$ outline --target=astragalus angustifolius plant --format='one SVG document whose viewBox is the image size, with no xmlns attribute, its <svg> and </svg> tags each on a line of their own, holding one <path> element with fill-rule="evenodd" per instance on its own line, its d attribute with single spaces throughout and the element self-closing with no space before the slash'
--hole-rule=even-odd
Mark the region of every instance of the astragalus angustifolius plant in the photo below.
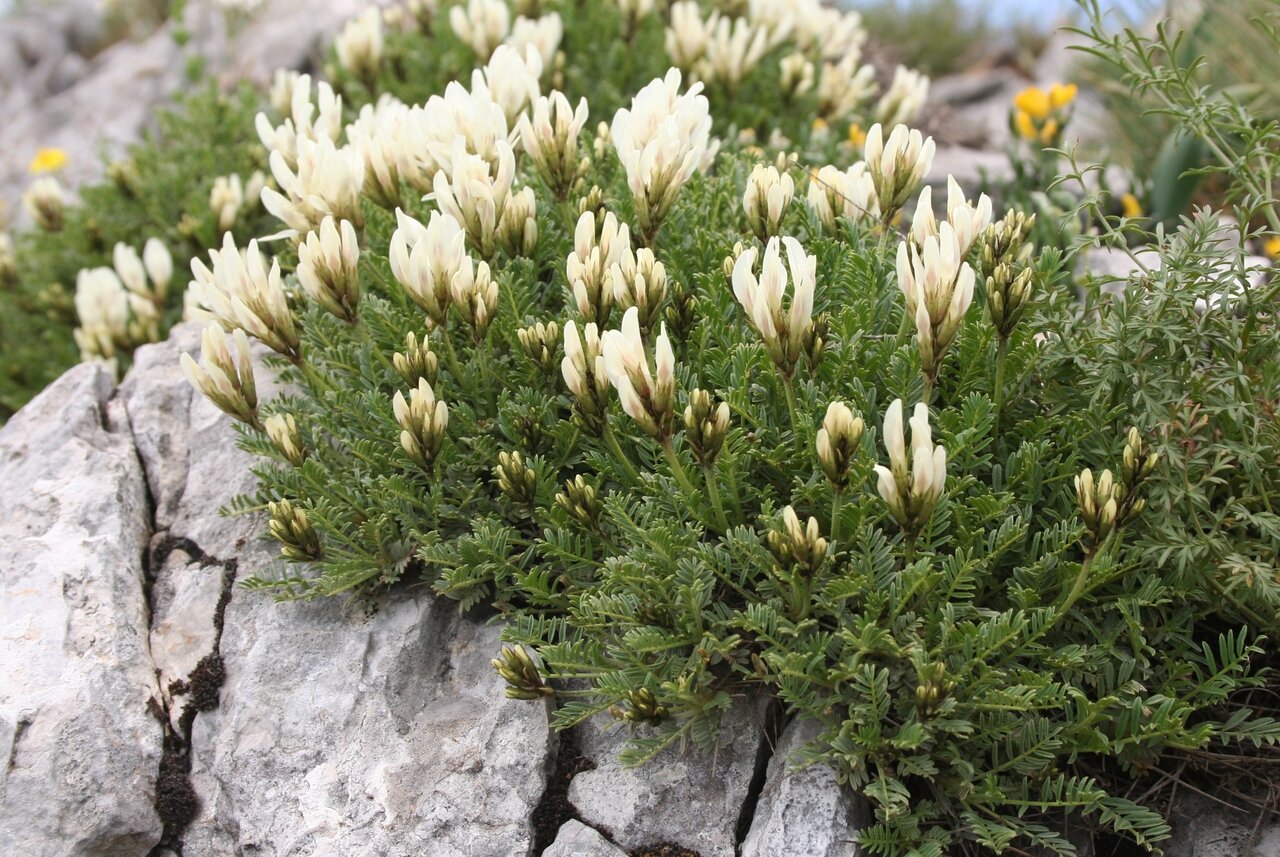
<svg viewBox="0 0 1280 857">
<path fill-rule="evenodd" d="M 1152 768 L 1171 750 L 1280 738 L 1280 726 L 1227 699 L 1261 682 L 1249 662 L 1262 651 L 1257 620 L 1276 609 L 1169 582 L 1141 542 L 1154 486 L 1167 476 L 1147 412 L 1089 403 L 1098 381 L 1082 378 L 1078 401 L 1056 387 L 1075 310 L 1055 253 L 1036 256 L 1026 241 L 1033 222 L 949 183 L 941 218 L 926 188 L 935 146 L 903 123 L 919 108 L 919 86 L 900 75 L 858 161 L 847 168 L 812 161 L 813 142 L 776 140 L 769 155 L 736 137 L 768 137 L 736 109 L 750 68 L 766 62 L 795 93 L 813 85 L 813 66 L 857 62 L 857 21 L 836 15 L 819 39 L 771 2 L 705 21 L 697 3 L 673 4 L 665 44 L 675 68 L 647 81 L 616 111 L 564 94 L 575 61 L 505 44 L 508 8 L 497 0 L 476 0 L 450 9 L 449 26 L 480 58 L 475 76 L 414 107 L 385 96 L 342 129 L 304 81 L 284 122 L 261 118 L 277 185 L 264 200 L 289 231 L 281 244 L 227 242 L 194 268 L 193 307 L 211 318 L 201 358 L 183 361 L 191 382 L 244 426 L 244 446 L 263 456 L 260 493 L 237 507 L 265 511 L 289 570 L 249 581 L 282 597 L 366 596 L 404 580 L 506 618 L 509 646 L 494 661 L 517 698 L 556 697 L 558 726 L 609 714 L 636 729 L 625 760 L 641 764 L 673 745 L 715 746 L 720 716 L 738 695 L 768 695 L 824 728 L 810 752 L 871 800 L 877 816 L 859 840 L 874 855 L 940 855 L 953 848 L 1074 850 L 1061 831 L 1073 814 L 1147 845 L 1168 835 L 1164 821 L 1111 786 Z M 634 2 L 603 10 L 624 40 L 660 37 L 658 16 Z M 258 400 L 248 338 L 274 351 L 286 392 L 270 402 Z M 365 86 L 378 86 L 377 38 L 363 32 L 338 53 Z M 786 121 L 808 130 L 823 103 L 796 105 Z M 566 33 L 576 28 L 545 16 L 524 26 Z M 832 32 L 849 42 L 831 57 Z"/>
</svg>

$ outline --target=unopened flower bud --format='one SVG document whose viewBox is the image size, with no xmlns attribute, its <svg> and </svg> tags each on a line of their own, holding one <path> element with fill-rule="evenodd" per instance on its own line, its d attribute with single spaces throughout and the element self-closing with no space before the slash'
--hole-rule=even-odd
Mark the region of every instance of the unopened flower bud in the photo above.
<svg viewBox="0 0 1280 857">
<path fill-rule="evenodd" d="M 334 218 L 326 216 L 317 232 L 311 232 L 299 246 L 297 276 L 304 292 L 327 311 L 346 322 L 354 324 L 358 317 L 358 306 L 361 294 L 358 267 L 360 253 L 358 236 L 352 224 L 345 220 L 336 223 Z"/>
<path fill-rule="evenodd" d="M 225 334 L 220 324 L 209 324 L 203 332 L 200 363 L 184 352 L 180 360 L 183 373 L 190 384 L 230 417 L 258 427 L 256 387 L 248 342 L 243 330 L 237 328 L 232 335 L 236 355 L 234 359 Z"/>
<path fill-rule="evenodd" d="M 110 163 L 107 168 L 107 177 L 126 197 L 136 197 L 140 178 L 136 163 L 131 159 L 122 159 Z"/>
<path fill-rule="evenodd" d="M 875 465 L 878 480 L 877 489 L 897 523 L 908 536 L 913 538 L 922 531 L 944 490 L 946 478 L 946 452 L 942 445 L 933 445 L 928 408 L 924 403 L 917 404 L 909 423 L 911 431 L 911 448 L 907 447 L 903 418 L 903 403 L 899 398 L 891 404 L 885 415 L 882 437 L 890 462 L 890 467 Z"/>
<path fill-rule="evenodd" d="M 306 458 L 306 453 L 295 418 L 292 414 L 275 414 L 265 420 L 264 427 L 268 438 L 284 458 L 291 464 L 295 466 L 300 466 Z"/>
<path fill-rule="evenodd" d="M 689 393 L 689 403 L 684 410 L 683 419 L 687 441 L 696 459 L 704 466 L 709 467 L 713 465 L 726 437 L 730 420 L 730 409 L 727 402 L 714 403 L 710 393 L 702 389 L 695 389 Z"/>
<path fill-rule="evenodd" d="M 406 334 L 404 351 L 394 353 L 392 362 L 396 371 L 410 388 L 416 388 L 420 380 L 424 379 L 431 385 L 435 384 L 438 371 L 438 357 L 430 350 L 428 339 L 424 334 L 420 343 L 416 334 L 412 331 Z"/>
<path fill-rule="evenodd" d="M 865 427 L 861 417 L 855 417 L 851 409 L 844 402 L 836 401 L 830 403 L 816 438 L 816 448 L 821 467 L 834 488 L 841 490 L 849 485 L 849 465 L 856 451 Z"/>
<path fill-rule="evenodd" d="M 790 174 L 775 167 L 757 164 L 749 176 L 743 202 L 749 228 L 759 240 L 764 241 L 779 233 L 782 221 L 794 196 L 794 180 Z"/>
<path fill-rule="evenodd" d="M 491 661 L 495 670 L 508 684 L 505 693 L 508 698 L 524 700 L 534 700 L 552 695 L 556 692 L 544 683 L 536 663 L 523 646 L 503 645 L 500 656 Z"/>
<path fill-rule="evenodd" d="M 318 533 L 309 520 L 304 510 L 296 507 L 287 499 L 269 503 L 270 518 L 268 524 L 270 534 L 281 546 L 281 555 L 292 562 L 310 562 L 319 560 L 323 555 Z"/>
<path fill-rule="evenodd" d="M 610 708 L 610 713 L 617 719 L 627 722 L 637 724 L 641 723 L 654 724 L 661 722 L 668 716 L 668 709 L 659 703 L 654 694 L 646 688 L 628 691 L 626 707 L 615 706 Z"/>
<path fill-rule="evenodd" d="M 769 531 L 766 544 L 781 568 L 788 570 L 796 570 L 810 577 L 824 563 L 828 549 L 828 541 L 821 536 L 817 518 L 809 517 L 807 524 L 802 525 L 792 506 L 788 506 L 783 510 L 782 528 Z"/>
<path fill-rule="evenodd" d="M 471 328 L 475 342 L 482 342 L 497 309 L 498 295 L 498 285 L 491 275 L 489 265 L 482 261 L 473 268 L 468 258 L 466 263 L 458 274 L 454 276 L 451 286 L 453 304 L 465 322 Z"/>
<path fill-rule="evenodd" d="M 502 451 L 499 455 L 499 463 L 494 472 L 500 491 L 517 504 L 532 505 L 536 499 L 537 481 L 536 472 L 525 464 L 522 456 L 518 451 L 508 452 Z"/>
<path fill-rule="evenodd" d="M 437 399 L 431 386 L 424 378 L 420 378 L 417 387 L 411 390 L 408 402 L 398 390 L 393 399 L 393 411 L 396 422 L 402 429 L 400 437 L 402 447 L 412 461 L 425 470 L 431 469 L 445 438 L 448 422 L 448 410 L 444 401 Z"/>
<path fill-rule="evenodd" d="M 564 482 L 564 490 L 556 495 L 554 502 L 572 518 L 585 527 L 592 528 L 597 527 L 601 505 L 595 488 L 588 483 L 581 474 Z"/>
<path fill-rule="evenodd" d="M 549 373 L 554 370 L 559 349 L 560 327 L 554 322 L 538 323 L 518 330 L 518 337 L 524 351 L 531 361 L 544 373 Z"/>
<path fill-rule="evenodd" d="M 648 248 L 642 248 L 634 253 L 628 248 L 622 254 L 621 260 L 606 273 L 606 286 L 612 293 L 613 299 L 622 309 L 637 308 L 642 332 L 647 334 L 651 330 L 667 291 L 667 278 L 665 267 Z"/>
<path fill-rule="evenodd" d="M 537 244 L 538 234 L 536 215 L 536 197 L 531 187 L 526 187 L 508 197 L 496 230 L 495 245 L 511 256 L 532 256 Z"/>
</svg>

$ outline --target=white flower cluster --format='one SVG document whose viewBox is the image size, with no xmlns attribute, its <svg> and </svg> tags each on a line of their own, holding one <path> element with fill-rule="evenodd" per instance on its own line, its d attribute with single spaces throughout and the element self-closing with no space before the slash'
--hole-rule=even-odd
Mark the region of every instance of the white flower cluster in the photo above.
<svg viewBox="0 0 1280 857">
<path fill-rule="evenodd" d="M 141 258 L 135 248 L 118 242 L 113 251 L 113 266 L 82 270 L 77 275 L 75 302 L 79 325 L 73 332 L 83 361 L 98 360 L 113 362 L 118 351 L 159 339 L 161 315 L 173 273 L 173 262 L 169 251 L 159 239 L 151 238 L 146 242 Z"/>
<path fill-rule="evenodd" d="M 932 138 L 925 139 L 919 132 L 902 125 L 896 126 L 885 142 L 882 128 L 878 123 L 868 131 L 864 152 L 865 159 L 842 171 L 830 165 L 811 171 L 806 199 L 820 223 L 829 231 L 835 228 L 836 221 L 841 215 L 856 223 L 892 220 L 910 196 L 919 189 L 932 166 L 935 146 Z"/>
</svg>

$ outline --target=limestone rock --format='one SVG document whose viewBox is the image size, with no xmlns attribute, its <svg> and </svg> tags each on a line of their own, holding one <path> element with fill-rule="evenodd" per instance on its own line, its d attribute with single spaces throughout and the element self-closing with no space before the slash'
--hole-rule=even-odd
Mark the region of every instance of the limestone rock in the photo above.
<svg viewBox="0 0 1280 857">
<path fill-rule="evenodd" d="M 0 837 L 7 853 L 30 855 L 143 855 L 160 840 L 161 824 L 152 805 L 163 730 L 147 708 L 157 689 L 148 651 L 148 615 L 143 559 L 149 536 L 149 510 L 142 471 L 128 434 L 106 429 L 101 416 L 113 383 L 102 367 L 85 363 L 68 372 L 10 420 L 0 433 L 0 589 L 0 665 L 0 733 L 7 765 L 0 772 Z"/>
<path fill-rule="evenodd" d="M 529 854 L 532 843 L 531 815 L 542 794 L 553 751 L 545 705 L 506 699 L 489 661 L 499 649 L 499 629 L 457 619 L 455 608 L 424 593 L 416 599 L 399 593 L 369 619 L 344 615 L 339 603 L 277 604 L 260 595 L 239 592 L 231 603 L 221 649 L 228 675 L 219 709 L 197 717 L 193 737 L 193 783 L 204 808 L 185 837 L 185 857 L 212 857 L 249 851 L 262 857 L 305 852 L 313 857 L 371 855 L 398 857 L 506 857 Z"/>
<path fill-rule="evenodd" d="M 1258 824 L 1257 813 L 1236 812 L 1227 807 L 1197 795 L 1180 799 L 1173 813 L 1173 836 L 1165 846 L 1166 857 L 1280 857 L 1280 823 Z"/>
<path fill-rule="evenodd" d="M 722 728 L 723 745 L 715 755 L 701 754 L 691 749 L 681 755 L 673 748 L 643 767 L 626 769 L 617 759 L 630 734 L 599 717 L 578 726 L 581 751 L 596 764 L 595 769 L 579 773 L 570 784 L 569 799 L 583 821 L 627 850 L 667 841 L 695 850 L 705 857 L 734 857 L 737 824 L 759 761 L 764 739 L 764 714 L 760 704 L 741 700 L 725 716 Z"/>
<path fill-rule="evenodd" d="M 627 853 L 611 843 L 597 831 L 571 819 L 561 826 L 554 843 L 543 852 L 543 857 L 627 857 Z"/>
<path fill-rule="evenodd" d="M 870 818 L 870 811 L 864 800 L 856 798 L 838 783 L 835 772 L 825 764 L 799 768 L 796 753 L 818 735 L 819 727 L 815 721 L 795 721 L 784 730 L 769 764 L 765 784 L 756 807 L 752 824 L 742 846 L 741 857 L 856 857 L 855 837 L 862 821 Z"/>
</svg>

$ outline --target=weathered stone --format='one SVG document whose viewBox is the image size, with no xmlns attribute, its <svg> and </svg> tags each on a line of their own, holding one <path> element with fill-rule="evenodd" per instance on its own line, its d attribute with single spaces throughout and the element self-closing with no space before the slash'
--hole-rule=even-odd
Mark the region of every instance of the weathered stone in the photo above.
<svg viewBox="0 0 1280 857">
<path fill-rule="evenodd" d="M 931 83 L 929 99 L 932 108 L 946 111 L 946 121 L 939 126 L 940 141 L 998 153 L 1008 144 L 1010 137 L 1008 118 L 1013 98 L 1028 85 L 1026 79 L 1011 68 L 995 68 L 961 73 L 942 78 Z"/>
<path fill-rule="evenodd" d="M 744 700 L 736 703 L 725 716 L 722 728 L 723 744 L 715 754 L 702 754 L 691 749 L 681 756 L 676 749 L 669 750 L 647 765 L 637 768 L 624 768 L 617 758 L 630 733 L 597 717 L 578 727 L 580 748 L 597 766 L 579 774 L 570 783 L 569 799 L 583 821 L 628 850 L 668 840 L 696 851 L 705 857 L 734 857 L 736 844 L 736 828 L 758 764 L 764 740 L 764 712 L 759 703 Z"/>
<path fill-rule="evenodd" d="M 143 559 L 150 533 L 146 485 L 129 435 L 104 428 L 103 413 L 113 382 L 101 366 L 84 364 L 68 372 L 10 420 L 0 432 L 0 589 L 0 660 L 0 732 L 7 765 L 0 769 L 0 839 L 7 853 L 29 855 L 143 855 L 160 840 L 161 824 L 152 805 L 163 732 L 147 706 L 158 693 L 148 651 L 148 616 Z"/>
<path fill-rule="evenodd" d="M 1008 158 L 1003 153 L 955 146 L 938 146 L 928 181 L 934 188 L 935 197 L 940 190 L 944 201 L 947 177 L 952 174 L 962 186 L 968 190 L 975 188 L 986 178 L 996 181 L 1009 178 L 1011 174 Z"/>
<path fill-rule="evenodd" d="M 627 853 L 611 843 L 597 831 L 575 820 L 571 819 L 561 826 L 554 843 L 544 851 L 542 857 L 627 857 Z"/>
<path fill-rule="evenodd" d="M 1258 812 L 1241 812 L 1204 797 L 1194 795 L 1180 799 L 1172 814 L 1173 836 L 1165 846 L 1165 857 L 1280 857 L 1280 823 L 1259 823 Z"/>
<path fill-rule="evenodd" d="M 834 770 L 824 764 L 801 767 L 797 754 L 804 745 L 816 737 L 821 727 L 814 721 L 795 721 L 783 731 L 769 764 L 765 784 L 756 807 L 752 823 L 741 849 L 741 857 L 854 857 L 857 853 L 855 838 L 859 827 L 870 818 L 870 810 L 863 799 L 857 798 L 838 783 Z"/>
<path fill-rule="evenodd" d="M 528 854 L 532 845 L 531 813 L 541 797 L 553 748 L 544 705 L 507 699 L 489 661 L 499 649 L 499 629 L 458 619 L 454 607 L 424 594 L 415 599 L 399 593 L 369 619 L 344 614 L 338 602 L 277 604 L 260 595 L 237 593 L 230 606 L 221 649 L 228 675 L 219 709 L 197 717 L 193 738 L 193 782 L 204 808 L 184 839 L 186 857 L 213 857 L 250 851 L 263 857 L 296 853 L 303 844 L 312 857 L 370 855 L 507 857 Z"/>
</svg>

